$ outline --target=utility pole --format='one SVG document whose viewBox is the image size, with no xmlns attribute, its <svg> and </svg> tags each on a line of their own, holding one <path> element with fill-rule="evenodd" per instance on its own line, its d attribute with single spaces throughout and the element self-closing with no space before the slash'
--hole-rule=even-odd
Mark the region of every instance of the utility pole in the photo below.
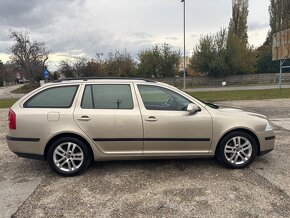
<svg viewBox="0 0 290 218">
<path fill-rule="evenodd" d="M 4 88 L 4 70 L 2 69 L 4 64 L 3 63 L 0 59 L 0 69 L 2 72 L 2 84 Z"/>
<path fill-rule="evenodd" d="M 284 60 L 280 60 L 280 65 L 279 78 L 279 87 L 281 90 L 282 86 L 282 69 L 284 62 Z"/>
<path fill-rule="evenodd" d="M 183 59 L 183 88 L 185 91 L 186 87 L 186 71 L 185 73 L 186 65 L 186 53 L 185 55 L 186 49 L 186 18 L 185 20 L 186 16 L 186 12 L 185 8 L 186 10 L 185 0 L 181 0 L 182 3 L 183 1 L 183 16 L 184 38 L 184 44 Z"/>
</svg>

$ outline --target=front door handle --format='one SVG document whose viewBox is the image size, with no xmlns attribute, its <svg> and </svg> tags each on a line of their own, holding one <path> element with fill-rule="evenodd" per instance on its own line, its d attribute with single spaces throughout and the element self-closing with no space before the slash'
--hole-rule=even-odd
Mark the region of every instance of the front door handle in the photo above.
<svg viewBox="0 0 290 218">
<path fill-rule="evenodd" d="M 76 120 L 83 121 L 89 121 L 92 119 L 88 116 L 85 115 L 81 117 Z"/>
<path fill-rule="evenodd" d="M 150 116 L 146 119 L 145 120 L 145 121 L 152 122 L 154 122 L 158 120 L 155 116 Z"/>
</svg>

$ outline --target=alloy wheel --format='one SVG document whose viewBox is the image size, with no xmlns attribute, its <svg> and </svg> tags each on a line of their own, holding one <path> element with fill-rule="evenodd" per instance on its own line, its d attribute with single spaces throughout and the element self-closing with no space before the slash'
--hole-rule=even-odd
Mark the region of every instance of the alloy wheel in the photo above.
<svg viewBox="0 0 290 218">
<path fill-rule="evenodd" d="M 224 148 L 224 154 L 228 162 L 235 165 L 242 165 L 246 163 L 251 157 L 253 152 L 253 148 L 251 142 L 246 138 L 241 136 L 237 136 L 232 138 L 226 143 L 226 144 Z"/>
<path fill-rule="evenodd" d="M 56 167 L 62 171 L 67 172 L 73 172 L 80 168 L 84 160 L 84 154 L 80 146 L 72 142 L 66 142 L 61 144 L 56 147 L 53 153 L 53 161 Z"/>
</svg>

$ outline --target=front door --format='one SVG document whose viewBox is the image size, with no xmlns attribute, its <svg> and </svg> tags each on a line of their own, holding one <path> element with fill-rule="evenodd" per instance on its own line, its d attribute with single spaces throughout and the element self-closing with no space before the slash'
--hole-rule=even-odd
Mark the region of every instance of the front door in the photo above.
<svg viewBox="0 0 290 218">
<path fill-rule="evenodd" d="M 178 154 L 182 155 L 191 154 L 207 154 L 209 150 L 212 136 L 212 122 L 211 117 L 207 110 L 203 108 L 198 112 L 191 114 L 186 110 L 189 103 L 195 103 L 175 91 L 156 85 L 148 85 L 140 84 L 135 87 L 139 92 L 137 92 L 144 126 L 144 144 L 143 155 L 152 155 L 156 154 L 161 155 L 174 155 Z"/>
<path fill-rule="evenodd" d="M 143 142 L 143 130 L 142 121 L 135 93 L 132 92 L 132 84 L 88 84 L 85 85 L 81 102 L 77 106 L 74 114 L 74 118 L 79 127 L 92 139 L 99 150 L 105 154 L 116 154 L 120 155 L 125 154 L 142 154 Z"/>
</svg>

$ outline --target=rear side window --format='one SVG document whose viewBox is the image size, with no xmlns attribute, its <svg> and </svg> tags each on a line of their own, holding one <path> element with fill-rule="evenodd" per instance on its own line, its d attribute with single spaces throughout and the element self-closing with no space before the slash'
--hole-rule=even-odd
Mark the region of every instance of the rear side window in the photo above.
<svg viewBox="0 0 290 218">
<path fill-rule="evenodd" d="M 85 109 L 133 109 L 133 102 L 130 85 L 123 84 L 121 85 L 86 85 L 82 101 L 81 107 Z"/>
<path fill-rule="evenodd" d="M 38 93 L 25 102 L 24 105 L 25 108 L 70 108 L 74 99 L 76 93 L 78 88 L 78 86 L 66 86 L 62 87 L 57 87 L 49 88 Z"/>
</svg>

